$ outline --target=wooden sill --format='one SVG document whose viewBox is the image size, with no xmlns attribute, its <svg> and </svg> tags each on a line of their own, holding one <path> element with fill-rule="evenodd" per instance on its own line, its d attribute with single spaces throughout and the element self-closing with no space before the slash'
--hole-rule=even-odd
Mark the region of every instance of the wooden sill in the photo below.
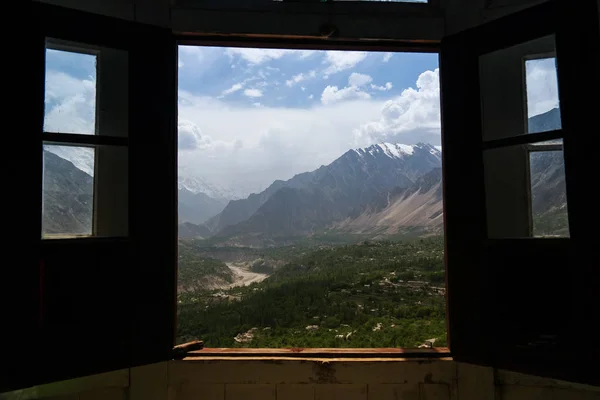
<svg viewBox="0 0 600 400">
<path fill-rule="evenodd" d="M 283 360 L 286 359 L 314 359 L 325 360 L 329 359 L 352 360 L 356 361 L 370 359 L 368 360 L 379 359 L 393 361 L 413 359 L 451 359 L 450 349 L 443 347 L 430 349 L 373 348 L 283 348 L 279 349 L 267 348 L 205 348 L 200 350 L 190 351 L 183 360 L 196 360 L 209 358 L 214 359 L 230 359 L 234 358 L 255 359 L 274 358 Z"/>
</svg>

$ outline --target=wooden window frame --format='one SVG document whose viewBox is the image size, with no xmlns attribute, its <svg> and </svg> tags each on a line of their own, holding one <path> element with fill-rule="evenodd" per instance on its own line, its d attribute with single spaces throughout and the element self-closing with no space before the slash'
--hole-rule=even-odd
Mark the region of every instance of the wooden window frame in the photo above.
<svg viewBox="0 0 600 400">
<path fill-rule="evenodd" d="M 284 49 L 307 50 L 328 50 L 351 51 L 422 53 L 439 54 L 439 43 L 422 43 L 409 41 L 355 40 L 327 40 L 316 38 L 293 38 L 278 37 L 265 39 L 248 36 L 229 36 L 225 37 L 210 35 L 197 35 L 179 33 L 176 37 L 176 45 L 207 47 L 273 48 Z M 188 357 L 207 357 L 211 356 L 228 357 L 239 357 L 246 356 L 271 358 L 276 357 L 293 357 L 354 358 L 376 357 L 381 358 L 443 358 L 452 356 L 449 347 L 442 347 L 430 349 L 404 348 L 375 348 L 262 348 L 258 349 L 244 348 L 207 348 L 191 351 Z M 447 341 L 451 334 L 447 328 Z M 448 305 L 446 301 L 446 314 L 448 310 Z M 448 326 L 448 321 L 446 315 L 446 325 Z"/>
<path fill-rule="evenodd" d="M 388 1 L 330 0 L 321 1 L 317 0 L 228 0 L 224 1 L 214 0 L 174 0 L 174 7 L 181 9 L 198 9 L 228 11 L 237 11 L 244 10 L 256 12 L 274 12 L 290 14 L 299 13 L 338 15 L 346 14 L 375 15 L 394 13 L 403 16 L 418 16 L 439 15 L 441 11 L 440 0 L 429 0 L 425 3 L 405 1 Z"/>
<path fill-rule="evenodd" d="M 94 83 L 95 87 L 94 116 L 94 133 L 61 133 L 44 130 L 41 136 L 41 149 L 46 145 L 57 146 L 85 147 L 94 150 L 93 177 L 93 189 L 92 196 L 93 200 L 91 233 L 84 235 L 73 235 L 66 233 L 44 236 L 42 231 L 42 240 L 61 240 L 80 239 L 87 240 L 102 237 L 126 237 L 128 234 L 98 234 L 98 220 L 107 216 L 98 213 L 99 193 L 103 193 L 103 197 L 116 195 L 126 201 L 126 193 L 112 193 L 110 185 L 111 179 L 98 179 L 99 175 L 104 176 L 105 172 L 99 168 L 98 150 L 100 147 L 116 149 L 124 149 L 127 153 L 129 148 L 128 132 L 118 136 L 108 135 L 99 131 L 100 123 L 99 101 L 102 97 L 102 87 L 104 79 L 98 72 L 102 62 L 101 58 L 104 50 L 99 45 L 89 45 L 48 37 L 46 41 L 46 49 L 55 50 L 74 54 L 95 55 L 96 79 Z M 121 213 L 127 214 L 127 210 L 121 209 Z M 127 174 L 126 165 L 121 165 Z M 128 208 L 128 204 L 123 204 L 122 208 Z M 126 226 L 120 230 L 127 232 Z"/>
</svg>

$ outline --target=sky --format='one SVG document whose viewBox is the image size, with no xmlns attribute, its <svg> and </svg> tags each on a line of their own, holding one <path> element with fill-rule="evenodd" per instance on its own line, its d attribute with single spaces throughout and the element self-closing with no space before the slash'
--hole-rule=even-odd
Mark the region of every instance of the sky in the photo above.
<svg viewBox="0 0 600 400">
<path fill-rule="evenodd" d="M 178 102 L 179 174 L 200 178 L 216 186 L 232 190 L 240 196 L 263 190 L 276 179 L 289 179 L 295 174 L 316 169 L 331 162 L 348 150 L 383 142 L 410 144 L 424 142 L 441 145 L 438 54 L 293 50 L 180 46 L 178 64 L 179 97 Z M 94 129 L 95 81 L 95 56 L 47 50 L 45 130 L 57 132 L 92 133 Z M 530 115 L 547 111 L 558 104 L 554 64 L 551 59 L 527 63 L 528 111 Z"/>
</svg>

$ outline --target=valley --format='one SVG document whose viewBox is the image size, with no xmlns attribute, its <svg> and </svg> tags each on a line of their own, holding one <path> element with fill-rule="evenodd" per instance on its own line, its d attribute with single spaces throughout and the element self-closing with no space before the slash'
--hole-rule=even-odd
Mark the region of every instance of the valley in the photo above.
<svg viewBox="0 0 600 400">
<path fill-rule="evenodd" d="M 328 165 L 271 183 L 265 190 L 241 198 L 205 181 L 179 176 L 177 343 L 200 339 L 209 347 L 397 347 L 442 346 L 446 344 L 442 174 L 440 149 L 430 144 L 379 143 L 365 148 L 350 149 Z M 81 235 L 91 232 L 93 209 L 93 177 L 68 160 L 45 150 L 45 167 L 43 229 L 46 234 Z M 539 151 L 530 156 L 530 170 L 532 229 L 536 236 L 568 235 L 568 226 L 563 156 L 559 151 Z M 532 122 L 534 128 L 544 129 L 556 118 L 555 111 L 538 117 Z"/>
<path fill-rule="evenodd" d="M 225 287 L 230 288 L 241 286 L 247 286 L 252 284 L 261 282 L 269 276 L 265 273 L 254 272 L 249 269 L 249 265 L 245 264 L 226 263 L 227 267 L 232 271 L 233 275 L 233 282 Z"/>
<path fill-rule="evenodd" d="M 178 343 L 200 338 L 210 347 L 416 347 L 433 338 L 436 346 L 444 346 L 446 342 L 444 269 L 443 264 L 443 241 L 440 236 L 427 239 L 414 239 L 401 242 L 395 241 L 365 242 L 347 245 L 291 246 L 262 251 L 264 256 L 273 260 L 288 260 L 283 266 L 276 268 L 270 276 L 261 282 L 254 282 L 247 286 L 205 290 L 180 293 L 178 308 Z M 252 254 L 255 249 L 246 249 Z"/>
</svg>

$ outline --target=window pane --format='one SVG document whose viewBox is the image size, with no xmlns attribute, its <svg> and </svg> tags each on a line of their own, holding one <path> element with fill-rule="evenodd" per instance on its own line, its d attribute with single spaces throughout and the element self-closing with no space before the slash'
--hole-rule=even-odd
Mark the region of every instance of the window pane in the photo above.
<svg viewBox="0 0 600 400">
<path fill-rule="evenodd" d="M 43 152 L 42 230 L 42 238 L 56 238 L 93 235 L 94 196 L 94 148 L 84 147 L 45 145 Z"/>
<path fill-rule="evenodd" d="M 537 146 L 529 145 L 520 145 L 488 150 L 484 151 L 484 168 L 488 233 L 489 238 L 514 238 L 546 236 L 568 236 L 567 207 L 563 153 L 560 144 L 545 142 Z M 552 147 L 551 151 L 544 151 L 543 145 Z M 533 150 L 538 146 L 541 150 Z M 555 145 L 560 147 L 557 151 Z"/>
<path fill-rule="evenodd" d="M 103 47 L 95 47 L 52 39 L 48 39 L 46 53 L 45 115 L 44 122 L 44 131 L 55 133 L 91 134 L 126 137 L 128 133 L 128 55 L 126 51 Z"/>
<path fill-rule="evenodd" d="M 531 151 L 530 156 L 531 205 L 533 230 L 533 236 L 539 237 L 554 236 L 569 237 L 568 215 L 563 151 Z"/>
<path fill-rule="evenodd" d="M 122 237 L 128 235 L 128 175 L 127 148 L 123 146 L 109 146 L 83 147 L 46 144 L 43 151 L 44 162 L 42 204 L 42 238 L 54 238 L 77 237 L 83 236 Z"/>
<path fill-rule="evenodd" d="M 556 65 L 556 57 L 535 59 L 525 61 L 525 69 L 527 96 L 527 100 L 526 104 L 528 113 L 528 133 L 534 133 L 561 129 L 561 121 L 559 105 L 558 88 Z"/>
<path fill-rule="evenodd" d="M 46 48 L 46 55 L 45 112 L 44 121 L 44 131 L 48 132 L 63 133 L 94 134 L 96 121 L 96 55 Z"/>
<path fill-rule="evenodd" d="M 554 34 L 480 56 L 480 84 L 482 108 L 482 121 L 483 139 L 487 141 L 562 128 L 558 100 L 557 76 L 554 57 L 555 49 Z"/>
<path fill-rule="evenodd" d="M 179 46 L 178 160 L 179 168 L 178 343 L 201 338 L 207 347 L 446 347 L 444 254 L 438 54 L 200 47 Z"/>
<path fill-rule="evenodd" d="M 528 145 L 532 148 L 539 148 L 551 146 L 556 147 L 556 146 L 561 147 L 563 144 L 563 139 L 556 139 L 554 140 L 545 141 L 539 142 L 531 143 Z"/>
</svg>

